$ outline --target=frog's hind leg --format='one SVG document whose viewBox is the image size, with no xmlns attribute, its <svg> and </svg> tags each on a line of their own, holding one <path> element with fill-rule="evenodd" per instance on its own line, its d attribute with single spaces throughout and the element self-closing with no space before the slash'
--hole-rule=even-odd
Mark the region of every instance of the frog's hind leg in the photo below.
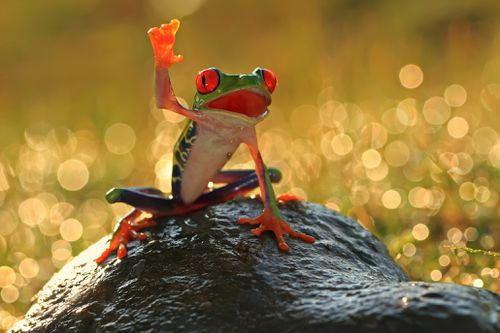
<svg viewBox="0 0 500 333">
<path fill-rule="evenodd" d="M 212 182 L 216 183 L 220 183 L 229 184 L 239 180 L 243 178 L 248 177 L 252 175 L 256 177 L 256 172 L 252 168 L 247 170 L 228 170 L 220 171 L 212 178 Z M 270 178 L 273 183 L 278 183 L 282 179 L 282 175 L 279 169 L 273 168 L 267 168 Z"/>
<path fill-rule="evenodd" d="M 243 195 L 256 188 L 259 186 L 257 174 L 256 174 L 255 170 L 224 170 L 226 171 L 221 171 L 212 178 L 213 183 L 225 183 L 226 185 L 204 193 L 192 205 L 203 205 L 201 207 L 231 200 L 238 196 Z M 270 180 L 274 183 L 281 181 L 282 175 L 278 169 L 273 168 L 268 169 Z"/>
<path fill-rule="evenodd" d="M 152 188 L 140 188 L 136 187 L 122 188 L 113 188 L 105 195 L 109 203 L 122 202 L 135 207 L 132 211 L 118 222 L 113 233 L 112 237 L 103 253 L 96 260 L 97 263 L 101 263 L 106 260 L 113 251 L 117 249 L 117 257 L 121 259 L 126 256 L 127 252 L 126 245 L 131 239 L 138 239 L 143 240 L 147 237 L 139 230 L 156 225 L 155 224 L 153 217 L 180 215 L 191 211 L 197 210 L 210 205 L 227 201 L 244 194 L 259 186 L 257 174 L 252 170 L 237 170 L 233 171 L 224 171 L 220 172 L 214 177 L 213 181 L 219 183 L 228 183 L 226 185 L 208 192 L 203 193 L 196 201 L 188 205 L 184 204 L 181 200 L 171 197 L 165 197 L 160 190 Z M 269 169 L 269 175 L 272 182 L 278 182 L 281 178 L 281 173 L 276 169 Z M 139 219 L 143 212 L 152 214 L 151 218 Z"/>
<path fill-rule="evenodd" d="M 227 201 L 244 194 L 258 187 L 258 178 L 254 170 L 232 170 L 219 172 L 212 180 L 217 183 L 226 183 L 226 185 L 208 192 L 203 193 L 196 201 L 188 205 L 185 204 L 179 199 L 171 197 L 165 197 L 159 190 L 129 187 L 131 188 L 112 188 L 106 195 L 106 199 L 111 203 L 122 202 L 130 205 L 142 211 L 147 212 L 155 216 L 167 216 L 178 215 L 200 209 L 206 206 Z M 278 182 L 281 178 L 280 170 L 269 168 L 269 174 L 272 182 Z"/>
<path fill-rule="evenodd" d="M 146 239 L 146 235 L 139 230 L 156 225 L 155 221 L 151 218 L 138 219 L 143 212 L 137 209 L 134 209 L 117 222 L 111 238 L 107 243 L 106 248 L 95 261 L 99 264 L 105 261 L 113 251 L 117 250 L 117 258 L 121 259 L 126 256 L 127 253 L 126 244 L 133 239 L 144 240 Z"/>
<path fill-rule="evenodd" d="M 252 175 L 256 175 L 255 170 L 227 170 L 221 171 L 211 179 L 213 183 L 223 183 L 227 184 L 232 183 L 242 178 Z M 296 201 L 302 201 L 303 199 L 296 195 L 288 193 L 276 195 L 276 199 L 281 202 Z M 282 175 L 279 169 L 273 168 L 267 168 L 271 182 L 274 183 L 278 183 L 282 179 Z M 258 194 L 257 197 L 261 197 Z"/>
</svg>

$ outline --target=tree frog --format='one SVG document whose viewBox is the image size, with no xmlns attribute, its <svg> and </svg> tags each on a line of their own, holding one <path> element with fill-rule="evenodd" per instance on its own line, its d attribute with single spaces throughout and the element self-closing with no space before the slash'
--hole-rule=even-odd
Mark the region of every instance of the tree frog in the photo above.
<svg viewBox="0 0 500 333">
<path fill-rule="evenodd" d="M 179 215 L 199 209 L 209 205 L 225 202 L 259 187 L 264 208 L 262 214 L 255 218 L 239 218 L 238 223 L 258 226 L 250 232 L 258 236 L 267 230 L 274 233 L 280 250 L 287 252 L 289 248 L 284 238 L 285 234 L 312 244 L 316 240 L 310 235 L 294 231 L 282 218 L 271 182 L 277 182 L 282 178 L 279 170 L 265 166 L 258 147 L 255 125 L 266 117 L 271 100 L 271 95 L 277 86 L 277 78 L 271 70 L 257 67 L 251 74 L 226 74 L 216 68 L 210 68 L 200 71 L 196 78 L 196 92 L 192 109 L 184 107 L 178 102 L 173 90 L 168 70 L 170 66 L 183 60 L 182 55 L 175 55 L 173 51 L 175 35 L 181 23 L 174 18 L 170 23 L 151 28 L 148 32 L 155 56 L 155 79 L 157 107 L 175 112 L 189 119 L 175 146 L 173 159 L 172 180 L 172 194 L 166 197 L 159 189 L 135 187 L 127 188 L 114 188 L 107 192 L 106 198 L 109 203 L 123 202 L 135 208 L 117 223 L 111 239 L 103 253 L 95 261 L 101 264 L 115 249 L 120 259 L 126 256 L 126 244 L 133 239 L 145 239 L 146 235 L 139 230 L 153 226 L 155 217 Z M 241 143 L 247 146 L 255 163 L 255 170 L 221 170 Z M 212 190 L 207 189 L 208 182 L 225 185 Z M 286 195 L 280 198 L 284 200 L 295 198 Z M 151 217 L 141 218 L 143 213 L 149 213 Z"/>
</svg>

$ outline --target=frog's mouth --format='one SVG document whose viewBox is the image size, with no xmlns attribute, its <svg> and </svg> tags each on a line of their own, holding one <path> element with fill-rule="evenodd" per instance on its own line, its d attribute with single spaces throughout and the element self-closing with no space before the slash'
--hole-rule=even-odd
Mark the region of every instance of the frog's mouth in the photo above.
<svg viewBox="0 0 500 333">
<path fill-rule="evenodd" d="M 243 89 L 231 92 L 207 103 L 203 105 L 208 108 L 213 109 L 228 111 L 244 115 L 253 118 L 257 118 L 266 113 L 268 105 L 271 103 L 271 96 L 257 89 L 251 88 L 249 89 Z"/>
</svg>

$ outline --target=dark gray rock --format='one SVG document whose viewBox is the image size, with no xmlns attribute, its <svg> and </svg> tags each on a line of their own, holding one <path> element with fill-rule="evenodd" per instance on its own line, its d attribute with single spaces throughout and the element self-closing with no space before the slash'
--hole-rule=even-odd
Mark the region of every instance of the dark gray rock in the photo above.
<svg viewBox="0 0 500 333">
<path fill-rule="evenodd" d="M 242 216 L 255 216 L 261 211 L 261 204 L 250 200 L 241 200 L 218 205 L 183 217 L 165 219 L 154 230 L 151 241 L 130 243 L 128 258 L 120 262 L 113 256 L 100 267 L 91 260 L 104 248 L 103 240 L 89 248 L 68 264 L 47 283 L 23 321 L 15 325 L 11 332 L 335 332 L 454 332 L 500 332 L 500 296 L 489 291 L 450 284 L 413 283 L 392 260 L 381 242 L 356 222 L 319 205 L 308 203 L 292 203 L 283 208 L 283 213 L 292 226 L 317 238 L 317 242 L 312 245 L 289 239 L 290 254 L 279 252 L 272 234 L 257 238 L 249 233 L 251 227 L 236 225 L 236 218 Z"/>
</svg>

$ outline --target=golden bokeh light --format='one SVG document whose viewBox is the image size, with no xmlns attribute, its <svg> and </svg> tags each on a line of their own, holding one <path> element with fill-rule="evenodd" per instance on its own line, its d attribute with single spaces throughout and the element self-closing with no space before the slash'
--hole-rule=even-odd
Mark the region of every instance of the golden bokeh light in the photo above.
<svg viewBox="0 0 500 333">
<path fill-rule="evenodd" d="M 134 148 L 136 141 L 136 136 L 134 131 L 129 125 L 122 123 L 117 123 L 112 125 L 106 130 L 104 138 L 106 146 L 110 152 L 119 155 L 128 153 Z"/>
<path fill-rule="evenodd" d="M 10 286 L 3 287 L 0 293 L 0 295 L 2 299 L 5 303 L 13 303 L 18 300 L 19 294 L 19 290 L 15 286 L 9 285 Z"/>
<path fill-rule="evenodd" d="M 390 166 L 395 167 L 400 167 L 405 165 L 409 161 L 410 157 L 410 150 L 406 143 L 399 141 L 394 141 L 386 145 L 384 152 L 385 159 Z"/>
<path fill-rule="evenodd" d="M 422 241 L 428 238 L 429 234 L 429 230 L 427 226 L 425 224 L 419 223 L 420 224 L 416 224 L 412 229 L 412 234 L 415 240 L 420 241 Z"/>
<path fill-rule="evenodd" d="M 338 155 L 339 156 L 344 156 L 351 152 L 351 151 L 353 147 L 353 142 L 350 136 L 342 133 L 342 134 L 337 135 L 332 139 L 331 144 L 334 153 Z"/>
<path fill-rule="evenodd" d="M 462 200 L 469 201 L 473 200 L 475 196 L 476 187 L 474 183 L 470 182 L 465 182 L 460 185 L 459 190 L 459 194 Z"/>
<path fill-rule="evenodd" d="M 367 168 L 365 171 L 367 177 L 371 180 L 375 182 L 381 181 L 386 178 L 389 173 L 389 168 L 387 164 L 385 162 L 381 162 L 377 167 L 373 168 Z"/>
<path fill-rule="evenodd" d="M 463 236 L 463 234 L 461 230 L 455 227 L 451 228 L 447 231 L 447 237 L 450 242 L 455 244 L 461 241 Z"/>
<path fill-rule="evenodd" d="M 488 250 L 492 249 L 495 245 L 495 239 L 490 235 L 485 235 L 480 238 L 480 243 L 483 248 Z"/>
<path fill-rule="evenodd" d="M 62 222 L 59 230 L 61 235 L 63 239 L 70 242 L 78 240 L 82 235 L 83 231 L 83 228 L 81 224 L 77 219 L 71 218 Z"/>
<path fill-rule="evenodd" d="M 388 134 L 386 128 L 381 124 L 376 122 L 372 122 L 362 128 L 360 135 L 362 141 L 366 141 L 371 148 L 378 149 L 382 147 L 386 144 L 388 138 Z"/>
<path fill-rule="evenodd" d="M 467 121 L 467 120 L 462 117 L 457 116 L 452 118 L 448 121 L 447 128 L 448 132 L 450 136 L 457 139 L 462 138 L 468 133 L 469 129 L 469 125 Z"/>
<path fill-rule="evenodd" d="M 14 270 L 10 267 L 6 266 L 0 266 L 0 287 L 5 287 L 14 284 L 14 283 L 16 279 L 16 274 Z"/>
<path fill-rule="evenodd" d="M 399 192 L 391 189 L 392 190 L 385 191 L 383 195 L 382 196 L 382 202 L 384 206 L 388 209 L 397 209 L 401 204 L 402 200 L 401 196 Z"/>
<path fill-rule="evenodd" d="M 499 135 L 493 128 L 485 126 L 478 129 L 473 133 L 473 143 L 476 151 L 482 154 L 489 154 L 492 149 L 495 145 L 499 139 Z"/>
<path fill-rule="evenodd" d="M 329 100 L 323 103 L 319 109 L 319 113 L 322 124 L 328 127 L 333 128 L 342 128 L 343 124 L 348 118 L 347 110 L 343 104 L 337 101 L 333 100 Z"/>
<path fill-rule="evenodd" d="M 81 161 L 77 159 L 69 159 L 62 163 L 59 167 L 57 173 L 57 178 L 61 187 L 69 191 L 77 191 L 82 189 L 87 183 L 89 179 L 89 171 L 86 165 Z"/>
<path fill-rule="evenodd" d="M 443 276 L 441 271 L 436 269 L 430 272 L 430 276 L 431 280 L 436 282 L 441 280 Z"/>
<path fill-rule="evenodd" d="M 19 271 L 24 278 L 28 278 L 29 279 L 33 278 L 37 276 L 39 272 L 39 265 L 37 261 L 31 258 L 24 258 L 19 265 Z"/>
<path fill-rule="evenodd" d="M 53 259 L 57 261 L 66 261 L 72 254 L 72 249 L 71 245 L 68 241 L 64 240 L 59 240 L 52 243 L 51 250 Z"/>
<path fill-rule="evenodd" d="M 484 203 L 486 202 L 490 199 L 491 193 L 488 187 L 484 186 L 485 185 L 481 185 L 476 187 L 474 195 L 475 200 L 476 200 L 479 202 Z"/>
<path fill-rule="evenodd" d="M 492 111 L 498 110 L 500 106 L 500 84 L 488 84 L 481 92 L 480 99 L 482 106 L 487 110 L 491 112 Z"/>
<path fill-rule="evenodd" d="M 6 171 L 1 162 L 0 164 L 0 191 L 5 191 L 9 190 L 10 186 L 8 181 Z"/>
<path fill-rule="evenodd" d="M 12 210 L 0 209 L 0 221 L 2 221 L 2 223 L 0 223 L 0 235 L 8 236 L 9 235 L 16 230 L 18 223 L 17 216 Z"/>
<path fill-rule="evenodd" d="M 415 245 L 412 243 L 407 243 L 403 246 L 402 250 L 403 254 L 407 257 L 413 257 L 416 253 L 417 249 Z"/>
<path fill-rule="evenodd" d="M 351 190 L 351 194 L 350 198 L 353 205 L 357 206 L 361 206 L 365 204 L 369 201 L 370 197 L 370 193 L 368 191 L 367 187 L 363 186 L 356 186 Z"/>
<path fill-rule="evenodd" d="M 397 107 L 395 111 L 396 116 L 398 121 L 402 124 L 409 127 L 416 125 L 418 118 L 418 112 L 416 106 L 417 101 L 413 98 L 407 98 L 400 102 Z"/>
<path fill-rule="evenodd" d="M 412 189 L 411 189 L 408 195 L 408 198 L 411 205 L 416 208 L 424 208 L 430 206 L 432 202 L 432 194 L 429 190 L 419 186 L 416 187 Z"/>
<path fill-rule="evenodd" d="M 465 104 L 465 103 L 467 99 L 467 93 L 466 89 L 462 86 L 458 84 L 452 84 L 445 89 L 444 96 L 445 101 L 447 102 L 449 106 L 454 107 L 460 107 Z"/>
<path fill-rule="evenodd" d="M 362 153 L 361 158 L 363 164 L 366 168 L 371 169 L 375 168 L 379 166 L 382 160 L 381 155 L 377 150 L 373 149 L 368 149 Z"/>
<path fill-rule="evenodd" d="M 414 64 L 407 64 L 400 69 L 399 75 L 399 79 L 402 86 L 409 89 L 414 89 L 418 87 L 422 84 L 424 77 L 423 72 L 420 67 Z"/>
<path fill-rule="evenodd" d="M 484 285 L 484 283 L 482 279 L 478 278 L 477 278 L 473 280 L 472 285 L 477 288 L 482 288 Z"/>
<path fill-rule="evenodd" d="M 434 96 L 425 101 L 423 108 L 423 114 L 424 118 L 429 124 L 434 125 L 441 125 L 445 123 L 448 119 L 450 117 L 451 111 L 450 107 L 447 103 L 443 97 L 438 96 Z"/>
<path fill-rule="evenodd" d="M 449 256 L 447 255 L 441 255 L 438 260 L 438 261 L 441 266 L 446 267 L 450 265 L 451 261 Z"/>
<path fill-rule="evenodd" d="M 492 165 L 500 169 L 500 142 L 497 141 L 497 142 L 490 150 L 488 154 L 489 160 Z"/>
<path fill-rule="evenodd" d="M 340 200 L 337 198 L 330 198 L 325 201 L 324 205 L 330 209 L 337 211 L 340 211 L 341 204 L 341 200 Z"/>
<path fill-rule="evenodd" d="M 45 219 L 46 219 L 48 214 L 47 209 L 44 203 L 40 200 L 36 198 L 30 198 L 25 200 L 19 205 L 18 210 L 19 217 L 23 223 L 30 226 L 34 226 L 41 223 Z"/>
<path fill-rule="evenodd" d="M 467 241 L 472 242 L 477 240 L 479 235 L 478 230 L 474 227 L 468 227 L 464 232 L 464 237 L 465 237 Z"/>
</svg>

